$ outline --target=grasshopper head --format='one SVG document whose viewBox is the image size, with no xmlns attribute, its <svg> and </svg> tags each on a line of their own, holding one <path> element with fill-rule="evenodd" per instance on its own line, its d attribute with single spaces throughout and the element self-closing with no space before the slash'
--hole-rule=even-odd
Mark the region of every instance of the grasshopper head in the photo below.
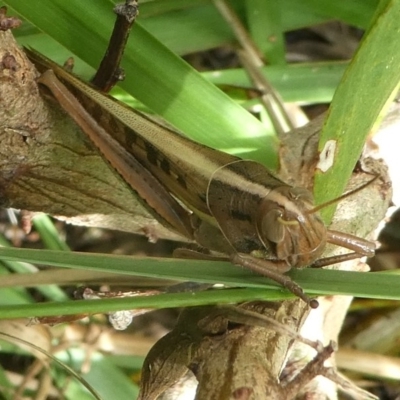
<svg viewBox="0 0 400 400">
<path fill-rule="evenodd" d="M 324 224 L 317 213 L 308 212 L 314 208 L 312 195 L 308 190 L 301 188 L 286 186 L 287 185 L 278 187 L 270 192 L 261 202 L 258 210 L 257 227 L 258 237 L 271 254 L 278 260 L 285 260 L 291 267 L 303 267 L 308 265 L 320 257 L 325 247 L 326 241 L 326 228 Z"/>
</svg>

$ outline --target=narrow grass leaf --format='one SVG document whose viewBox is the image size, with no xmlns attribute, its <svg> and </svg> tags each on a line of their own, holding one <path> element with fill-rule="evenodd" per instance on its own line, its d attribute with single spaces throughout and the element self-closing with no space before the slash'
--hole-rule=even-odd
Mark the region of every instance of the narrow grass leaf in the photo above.
<svg viewBox="0 0 400 400">
<path fill-rule="evenodd" d="M 322 203 L 338 196 L 342 193 L 362 150 L 364 144 L 368 135 L 378 119 L 382 110 L 395 91 L 400 81 L 400 43 L 399 39 L 400 1 L 394 0 L 389 2 L 376 18 L 374 23 L 366 34 L 356 54 L 345 73 L 333 99 L 325 125 L 321 134 L 319 147 L 320 153 L 325 154 L 323 150 L 328 141 L 335 144 L 332 155 L 333 165 L 326 170 L 317 170 L 315 177 L 315 197 L 317 204 Z M 332 206 L 320 211 L 326 223 L 330 221 L 336 206 Z"/>
</svg>

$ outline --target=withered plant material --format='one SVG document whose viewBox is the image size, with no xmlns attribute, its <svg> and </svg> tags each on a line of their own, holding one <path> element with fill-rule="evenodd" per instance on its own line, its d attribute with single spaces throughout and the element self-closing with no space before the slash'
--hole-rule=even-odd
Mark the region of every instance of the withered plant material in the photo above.
<svg viewBox="0 0 400 400">
<path fill-rule="evenodd" d="M 319 342 L 314 342 L 302 338 L 296 333 L 297 327 L 303 323 L 308 313 L 299 301 L 277 303 L 251 302 L 238 307 L 200 307 L 188 308 L 183 311 L 174 330 L 161 339 L 150 351 L 144 363 L 139 400 L 169 400 L 175 398 L 170 396 L 190 396 L 184 389 L 192 387 L 194 376 L 199 380 L 195 400 L 222 399 L 283 399 L 288 400 L 296 398 L 315 377 L 321 375 L 341 385 L 344 390 L 350 391 L 365 398 L 375 398 L 367 393 L 356 388 L 348 381 L 338 376 L 331 364 L 325 365 L 335 350 L 335 345 L 332 341 L 325 347 Z M 283 362 L 287 359 L 296 340 L 313 349 L 316 354 L 310 359 L 291 366 L 289 371 L 282 372 Z M 327 398 L 315 397 L 318 393 L 314 391 L 307 391 L 307 398 Z M 189 370 L 193 373 L 192 378 L 188 375 Z"/>
</svg>

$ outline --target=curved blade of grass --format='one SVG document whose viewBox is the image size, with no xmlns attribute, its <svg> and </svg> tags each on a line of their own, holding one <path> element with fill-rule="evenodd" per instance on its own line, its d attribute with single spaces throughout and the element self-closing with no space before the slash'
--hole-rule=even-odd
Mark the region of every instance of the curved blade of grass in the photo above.
<svg viewBox="0 0 400 400">
<path fill-rule="evenodd" d="M 88 391 L 88 392 L 92 394 L 94 398 L 98 400 L 102 400 L 102 399 L 94 388 L 84 379 L 80 375 L 80 374 L 75 371 L 70 367 L 59 360 L 57 358 L 47 351 L 38 346 L 23 339 L 0 331 L 0 337 L 7 341 L 16 342 L 34 350 L 44 355 L 60 366 L 61 368 L 65 370 L 73 377 L 83 385 Z"/>
<path fill-rule="evenodd" d="M 317 204 L 322 203 L 338 196 L 342 193 L 354 167 L 360 155 L 367 136 L 378 120 L 383 108 L 398 87 L 400 80 L 400 43 L 399 36 L 400 0 L 387 1 L 376 17 L 375 21 L 365 36 L 356 54 L 344 75 L 340 84 L 334 96 L 325 125 L 320 138 L 319 150 L 322 151 L 326 143 L 331 140 L 336 143 L 333 166 L 326 171 L 316 170 L 314 191 Z M 330 220 L 334 212 L 335 206 L 330 206 L 320 211 L 326 223 Z"/>
</svg>

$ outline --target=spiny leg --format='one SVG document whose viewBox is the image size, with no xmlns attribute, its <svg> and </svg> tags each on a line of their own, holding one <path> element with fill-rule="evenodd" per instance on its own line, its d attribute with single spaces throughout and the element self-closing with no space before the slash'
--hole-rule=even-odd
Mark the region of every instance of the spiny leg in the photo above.
<svg viewBox="0 0 400 400">
<path fill-rule="evenodd" d="M 320 268 L 326 266 L 344 262 L 347 261 L 353 260 L 359 258 L 364 257 L 364 255 L 359 253 L 356 253 L 352 252 L 352 253 L 330 256 L 331 257 L 322 258 L 317 260 L 308 267 L 313 268 Z"/>
<path fill-rule="evenodd" d="M 240 253 L 235 253 L 230 256 L 231 262 L 235 264 L 251 270 L 259 274 L 271 279 L 280 284 L 305 302 L 312 308 L 317 308 L 319 305 L 318 301 L 314 299 L 310 299 L 304 292 L 302 288 L 288 276 L 282 274 L 290 269 L 287 264 L 281 261 L 274 262 L 272 261 L 258 259 L 249 255 Z"/>
</svg>

